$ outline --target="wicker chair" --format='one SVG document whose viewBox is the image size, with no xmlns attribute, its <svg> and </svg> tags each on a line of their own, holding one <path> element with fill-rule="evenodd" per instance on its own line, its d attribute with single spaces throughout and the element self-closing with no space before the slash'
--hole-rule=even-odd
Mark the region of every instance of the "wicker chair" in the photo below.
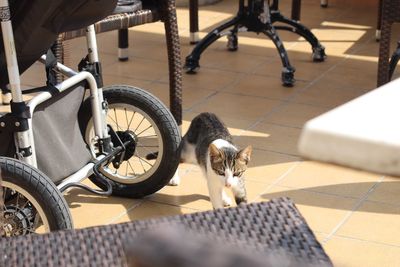
<svg viewBox="0 0 400 267">
<path fill-rule="evenodd" d="M 395 67 L 399 58 L 399 54 L 400 48 L 398 47 L 391 60 L 389 61 L 390 54 L 391 34 L 391 28 L 392 24 L 396 22 L 400 22 L 400 0 L 383 0 L 382 6 L 381 17 L 381 31 L 379 51 L 378 70 L 377 85 L 380 86 L 390 81 L 392 75 Z"/>
<path fill-rule="evenodd" d="M 182 119 L 182 69 L 180 55 L 180 45 L 177 22 L 175 0 L 163 0 L 161 1 L 143 1 L 143 8 L 137 11 L 130 13 L 113 14 L 95 24 L 96 33 L 100 33 L 115 30 L 119 30 L 119 43 L 120 49 L 127 49 L 128 45 L 128 28 L 143 24 L 161 21 L 164 23 L 168 57 L 169 71 L 170 103 L 171 112 L 179 125 L 181 125 Z M 64 41 L 86 35 L 86 29 L 79 30 L 63 33 L 58 40 L 59 46 L 57 57 L 62 60 L 64 51 L 63 46 Z M 127 57 L 120 53 L 120 60 L 126 60 Z"/>
<path fill-rule="evenodd" d="M 4 205 L 3 200 L 4 202 L 3 197 L 2 183 L 2 179 L 1 170 L 0 172 L 0 237 L 4 235 L 4 230 L 2 226 L 3 226 L 3 215 L 4 211 L 3 209 Z"/>
<path fill-rule="evenodd" d="M 0 238 L 0 266 L 127 266 L 124 250 L 124 244 L 147 229 L 151 231 L 170 226 L 174 228 L 181 227 L 211 239 L 222 240 L 240 249 L 250 249 L 266 255 L 282 253 L 292 260 L 284 266 L 332 266 L 331 261 L 298 211 L 294 204 L 287 198 L 281 198 L 266 202 L 249 204 L 234 208 L 216 210 L 147 220 L 75 230 L 62 231 L 41 235 L 32 235 L 7 238 Z M 179 266 L 173 264 L 169 266 Z M 266 264 L 265 266 L 275 266 Z"/>
</svg>

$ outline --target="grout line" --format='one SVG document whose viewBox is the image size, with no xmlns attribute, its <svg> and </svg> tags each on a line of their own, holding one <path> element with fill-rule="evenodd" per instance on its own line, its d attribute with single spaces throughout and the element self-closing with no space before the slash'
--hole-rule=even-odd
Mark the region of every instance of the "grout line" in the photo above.
<svg viewBox="0 0 400 267">
<path fill-rule="evenodd" d="M 255 151 L 268 152 L 276 154 L 283 155 L 289 157 L 293 158 L 291 159 L 294 160 L 304 160 L 298 155 L 290 154 L 283 152 L 276 151 L 272 150 L 262 149 L 264 148 L 253 147 L 254 152 Z"/>
<path fill-rule="evenodd" d="M 147 201 L 150 202 L 159 204 L 166 205 L 174 207 L 182 208 L 186 209 L 191 210 L 194 212 L 203 211 L 205 211 L 205 209 L 199 209 L 185 206 L 185 204 L 175 204 L 164 202 L 161 201 L 148 199 Z"/>
<path fill-rule="evenodd" d="M 332 66 L 312 81 L 308 82 L 305 86 L 286 98 L 280 100 L 282 103 L 263 115 L 246 129 L 242 129 L 239 133 L 240 136 L 244 131 L 253 129 L 258 125 L 266 120 L 267 118 L 283 109 L 288 105 L 292 103 L 293 99 L 303 92 L 305 91 L 341 64 L 342 64 L 352 56 L 348 54 L 344 58 L 340 59 L 337 63 Z M 218 93 L 215 93 L 197 103 L 190 108 L 185 110 L 186 111 L 193 112 L 193 109 L 201 104 L 202 104 L 209 100 L 209 98 L 213 96 Z M 240 77 L 233 82 L 229 84 L 218 92 L 225 92 L 229 87 L 239 83 L 241 79 L 246 77 Z M 271 62 L 278 56 L 274 56 L 269 60 L 262 62 L 255 67 L 254 67 L 253 71 L 250 71 L 249 74 L 253 74 L 258 68 L 267 62 Z M 375 37 L 370 37 L 372 38 L 366 40 L 363 45 L 353 51 L 353 53 L 358 51 L 371 41 Z M 287 50 L 296 46 L 300 41 L 291 43 L 286 49 Z M 344 16 L 351 10 L 344 10 L 340 15 L 334 17 L 340 17 Z M 228 71 L 217 68 L 217 70 Z M 209 67 L 207 68 L 214 69 Z"/>
<path fill-rule="evenodd" d="M 126 210 L 126 211 L 115 217 L 106 223 L 107 224 L 111 224 L 115 222 L 119 219 L 123 217 L 123 216 L 128 214 L 129 212 L 138 207 L 142 204 L 143 204 L 145 200 L 140 200 L 139 202 L 135 204 L 131 207 Z"/>
<path fill-rule="evenodd" d="M 259 148 L 256 149 L 258 150 L 268 152 L 270 152 L 283 155 L 293 157 L 295 157 L 299 159 L 303 159 L 302 158 L 300 155 L 287 153 L 286 152 L 282 152 L 274 150 Z"/>
<path fill-rule="evenodd" d="M 335 237 L 352 240 L 364 242 L 371 243 L 379 245 L 387 246 L 389 247 L 400 248 L 400 245 L 390 244 L 377 241 L 367 240 L 359 238 L 351 237 L 343 235 L 335 235 Z"/>
<path fill-rule="evenodd" d="M 365 195 L 361 197 L 352 210 L 348 212 L 341 222 L 338 223 L 331 232 L 323 241 L 323 243 L 325 243 L 329 241 L 336 233 L 350 218 L 360 207 L 365 201 L 374 191 L 379 184 L 384 180 L 385 176 L 382 176 L 365 194 Z"/>
<path fill-rule="evenodd" d="M 294 187 L 285 185 L 280 185 L 280 187 L 285 188 L 289 190 L 293 190 L 300 191 L 308 192 L 320 195 L 337 197 L 340 198 L 350 199 L 352 200 L 356 200 L 359 198 L 355 197 L 349 196 L 332 193 L 323 192 L 314 190 L 312 190 L 305 188 Z"/>
<path fill-rule="evenodd" d="M 205 103 L 210 99 L 219 93 L 218 91 L 215 91 L 209 95 L 205 97 L 201 100 L 192 105 L 191 107 L 186 109 L 185 112 L 190 112 L 194 113 L 193 109 L 194 109 L 199 106 Z"/>
<path fill-rule="evenodd" d="M 302 130 L 303 128 L 304 127 L 289 125 L 280 123 L 270 122 L 265 122 L 265 124 L 269 124 L 271 125 L 278 126 L 282 127 L 295 129 Z"/>
<path fill-rule="evenodd" d="M 283 109 L 284 108 L 291 103 L 293 103 L 291 101 L 300 94 L 305 91 L 328 74 L 328 73 L 332 71 L 336 68 L 343 62 L 350 58 L 350 55 L 346 55 L 343 59 L 340 60 L 335 64 L 325 71 L 320 75 L 316 78 L 308 83 L 307 84 L 307 85 L 297 91 L 296 90 L 293 94 L 282 100 L 282 103 L 274 108 L 273 109 L 262 116 L 252 125 L 247 129 L 250 130 L 254 128 L 261 123 L 265 121 L 266 121 L 267 118 Z M 374 37 L 371 37 L 371 38 L 353 52 L 356 52 L 362 49 L 367 43 L 371 41 Z"/>
<path fill-rule="evenodd" d="M 232 86 L 237 85 L 240 81 L 242 77 L 242 76 L 246 76 L 244 75 L 240 75 L 237 78 L 227 84 L 228 85 L 223 86 L 218 90 L 217 90 L 204 98 L 196 103 L 191 107 L 185 110 L 187 112 L 194 112 L 193 109 L 205 103 L 211 98 L 215 96 L 220 93 L 225 93 L 223 92 Z"/>
<path fill-rule="evenodd" d="M 287 171 L 277 178 L 274 182 L 267 186 L 267 188 L 255 197 L 253 201 L 257 201 L 260 197 L 273 187 L 275 186 L 285 178 L 288 174 L 292 172 L 292 170 L 296 168 L 301 162 L 297 162 L 292 166 L 287 170 Z"/>
</svg>

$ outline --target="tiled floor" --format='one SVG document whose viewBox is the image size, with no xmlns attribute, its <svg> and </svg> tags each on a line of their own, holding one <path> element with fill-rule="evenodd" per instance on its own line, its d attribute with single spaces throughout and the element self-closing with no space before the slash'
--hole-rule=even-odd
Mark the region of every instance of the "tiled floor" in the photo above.
<svg viewBox="0 0 400 267">
<path fill-rule="evenodd" d="M 250 167 L 247 173 L 247 188 L 250 201 L 261 201 L 280 196 L 288 196 L 292 198 L 321 242 L 336 266 L 400 266 L 400 179 L 304 160 L 297 153 L 297 141 L 304 122 L 332 108 L 356 97 L 374 88 L 376 83 L 378 44 L 375 40 L 376 1 L 352 1 L 336 0 L 329 1 L 329 8 L 322 10 L 316 0 L 303 0 L 302 13 L 302 22 L 310 27 L 326 48 L 328 59 L 322 63 L 312 63 L 310 57 L 311 51 L 309 46 L 303 39 L 286 32 L 281 34 L 293 65 L 297 68 L 296 74 L 297 84 L 291 88 L 282 87 L 280 83 L 281 65 L 275 49 L 271 41 L 260 35 L 246 34 L 239 38 L 239 51 L 232 53 L 225 50 L 225 38 L 208 48 L 201 59 L 201 68 L 197 75 L 184 75 L 183 100 L 184 114 L 183 133 L 187 128 L 192 118 L 201 111 L 215 112 L 225 121 L 239 146 L 252 144 L 255 149 Z M 74 190 L 66 195 L 76 227 L 82 227 L 128 221 L 160 216 L 179 214 L 211 209 L 205 182 L 198 168 L 190 165 L 183 165 L 179 168 L 183 183 L 176 187 L 166 187 L 154 195 L 138 200 L 110 197 L 106 198 L 94 196 L 79 190 Z M 162 23 L 158 23 L 130 29 L 131 61 L 120 63 L 116 57 L 116 32 L 98 35 L 98 43 L 103 63 L 106 84 L 123 83 L 139 86 L 152 92 L 168 104 L 168 74 Z M 200 8 L 200 24 L 202 36 L 223 20 L 235 13 L 237 0 L 224 0 L 218 4 Z M 182 44 L 182 57 L 186 56 L 192 48 L 189 44 L 188 8 L 178 8 L 178 19 Z M 84 54 L 84 40 L 74 40 L 71 45 L 71 61 L 74 65 Z M 24 85 L 37 85 L 39 67 L 35 65 L 33 70 L 24 75 Z M 281 1 L 281 10 L 286 14 L 290 14 L 289 1 Z"/>
</svg>

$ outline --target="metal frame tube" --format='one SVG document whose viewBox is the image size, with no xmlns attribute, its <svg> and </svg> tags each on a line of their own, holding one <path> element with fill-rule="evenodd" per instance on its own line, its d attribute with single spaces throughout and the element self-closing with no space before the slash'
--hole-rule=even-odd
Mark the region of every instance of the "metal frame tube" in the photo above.
<svg viewBox="0 0 400 267">
<path fill-rule="evenodd" d="M 4 46 L 6 58 L 9 81 L 11 89 L 12 97 L 14 103 L 23 102 L 22 91 L 21 91 L 19 71 L 16 52 L 14 40 L 13 28 L 12 27 L 10 10 L 8 0 L 0 0 L 1 18 L 1 26 Z"/>
<path fill-rule="evenodd" d="M 99 64 L 99 59 L 95 29 L 94 25 L 92 24 L 86 28 L 86 38 L 89 58 L 89 62 L 92 64 Z M 106 120 L 107 116 L 107 108 L 104 104 L 103 106 L 104 100 L 103 92 L 102 88 L 98 88 L 97 92 L 98 98 L 98 102 L 95 102 L 93 98 L 91 102 L 92 107 L 95 105 L 99 105 L 99 106 L 101 113 L 101 121 L 102 137 L 100 138 L 106 138 L 109 136 L 108 131 Z"/>
<path fill-rule="evenodd" d="M 59 189 L 71 183 L 81 182 L 82 181 L 89 176 L 93 174 L 93 168 L 95 164 L 94 162 L 90 162 L 79 170 L 73 174 L 65 178 L 57 187 Z M 95 159 L 98 161 L 104 158 L 105 156 L 103 155 L 101 155 Z"/>
<path fill-rule="evenodd" d="M 60 83 L 55 86 L 60 92 L 64 91 L 81 82 L 85 80 L 88 82 L 91 94 L 91 98 L 94 103 L 99 103 L 99 98 L 97 92 L 98 91 L 96 82 L 92 74 L 86 71 L 82 71 Z M 92 110 L 94 125 L 95 133 L 99 138 L 103 138 L 102 124 L 103 125 L 101 113 L 100 106 L 99 104 L 95 105 L 92 105 Z M 52 97 L 49 92 L 43 92 L 33 98 L 29 101 L 28 105 L 32 114 L 36 107 L 36 106 Z M 66 67 L 61 64 L 57 64 L 57 68 L 64 71 L 69 72 L 69 68 Z M 42 56 L 42 59 L 45 58 L 45 56 Z"/>
<path fill-rule="evenodd" d="M 89 59 L 90 63 L 100 62 L 99 61 L 97 45 L 95 30 L 94 25 L 92 24 L 86 28 L 86 36 L 88 51 Z"/>
<path fill-rule="evenodd" d="M 16 52 L 15 45 L 13 30 L 11 20 L 11 16 L 10 11 L 9 4 L 8 0 L 0 0 L 0 13 L 1 27 L 2 33 L 7 66 L 8 75 L 12 98 L 13 103 L 23 103 L 23 98 L 21 88 L 20 76 L 19 71 Z M 21 149 L 23 149 L 31 147 L 31 141 L 32 129 L 27 130 L 22 132 L 17 132 L 15 135 L 15 140 L 17 145 L 17 149 L 18 153 Z M 34 156 L 30 155 L 29 156 L 19 157 L 19 159 L 31 165 L 36 166 L 36 161 Z"/>
</svg>

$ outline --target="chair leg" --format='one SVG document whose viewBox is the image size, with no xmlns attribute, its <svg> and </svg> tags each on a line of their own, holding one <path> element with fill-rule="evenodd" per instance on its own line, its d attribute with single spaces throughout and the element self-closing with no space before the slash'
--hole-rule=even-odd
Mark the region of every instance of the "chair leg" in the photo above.
<svg viewBox="0 0 400 267">
<path fill-rule="evenodd" d="M 276 14 L 270 19 L 274 22 L 280 22 L 288 25 L 292 27 L 282 26 L 276 26 L 275 28 L 278 30 L 286 30 L 298 34 L 306 39 L 310 44 L 312 48 L 312 57 L 314 62 L 321 62 L 326 59 L 325 48 L 321 45 L 319 41 L 313 33 L 306 27 L 300 23 L 294 20 L 289 19 L 285 17 L 280 14 Z"/>
<path fill-rule="evenodd" d="M 198 13 L 198 0 L 189 0 L 189 10 L 190 30 L 190 44 L 195 44 L 200 40 L 199 35 L 199 27 L 198 22 L 199 24 Z"/>
<path fill-rule="evenodd" d="M 279 36 L 272 25 L 267 25 L 267 28 L 262 32 L 271 39 L 276 47 L 278 51 L 279 56 L 280 56 L 283 67 L 282 75 L 281 77 L 283 85 L 289 87 L 293 86 L 293 85 L 295 81 L 294 76 L 295 68 L 291 66 L 287 53 L 281 40 Z"/>
<path fill-rule="evenodd" d="M 321 7 L 325 8 L 328 7 L 328 0 L 321 0 L 320 3 Z"/>
<path fill-rule="evenodd" d="M 240 17 L 236 16 L 231 20 L 219 26 L 215 29 L 208 33 L 194 48 L 191 53 L 186 57 L 185 66 L 186 73 L 192 74 L 196 73 L 196 70 L 200 67 L 199 63 L 200 57 L 206 48 L 221 37 L 227 34 L 223 33 L 223 31 L 230 27 L 238 24 Z"/>
<path fill-rule="evenodd" d="M 395 69 L 399 61 L 400 57 L 400 40 L 397 44 L 397 48 L 395 52 L 393 53 L 389 63 L 389 81 L 391 80 Z"/>
<path fill-rule="evenodd" d="M 384 20 L 382 22 L 381 38 L 379 48 L 378 70 L 378 76 L 377 83 L 378 87 L 388 82 L 389 80 L 389 61 L 388 63 L 389 57 L 390 46 L 391 32 L 391 25 L 388 21 Z"/>
<path fill-rule="evenodd" d="M 377 19 L 376 34 L 375 32 L 376 41 L 379 41 L 381 37 L 381 26 L 382 14 L 383 0 L 379 0 L 378 14 Z"/>
<path fill-rule="evenodd" d="M 67 49 L 65 49 L 66 43 L 62 34 L 60 34 L 57 38 L 51 49 L 53 50 L 54 55 L 59 63 L 66 65 L 65 59 L 69 56 L 68 53 Z M 56 80 L 58 84 L 64 80 L 64 76 L 61 73 L 57 72 L 56 75 Z"/>
<path fill-rule="evenodd" d="M 291 16 L 292 20 L 298 21 L 300 20 L 301 12 L 301 0 L 292 0 L 292 5 Z"/>
<path fill-rule="evenodd" d="M 119 61 L 127 61 L 129 58 L 129 51 L 128 53 L 129 42 L 128 29 L 119 29 L 118 32 L 118 57 Z"/>
<path fill-rule="evenodd" d="M 165 6 L 166 4 L 164 15 L 164 23 L 168 57 L 169 75 L 170 97 L 170 110 L 176 121 L 179 126 L 183 125 L 182 124 L 182 69 L 181 60 L 180 41 L 179 37 L 175 4 L 175 0 L 166 0 Z"/>
</svg>

